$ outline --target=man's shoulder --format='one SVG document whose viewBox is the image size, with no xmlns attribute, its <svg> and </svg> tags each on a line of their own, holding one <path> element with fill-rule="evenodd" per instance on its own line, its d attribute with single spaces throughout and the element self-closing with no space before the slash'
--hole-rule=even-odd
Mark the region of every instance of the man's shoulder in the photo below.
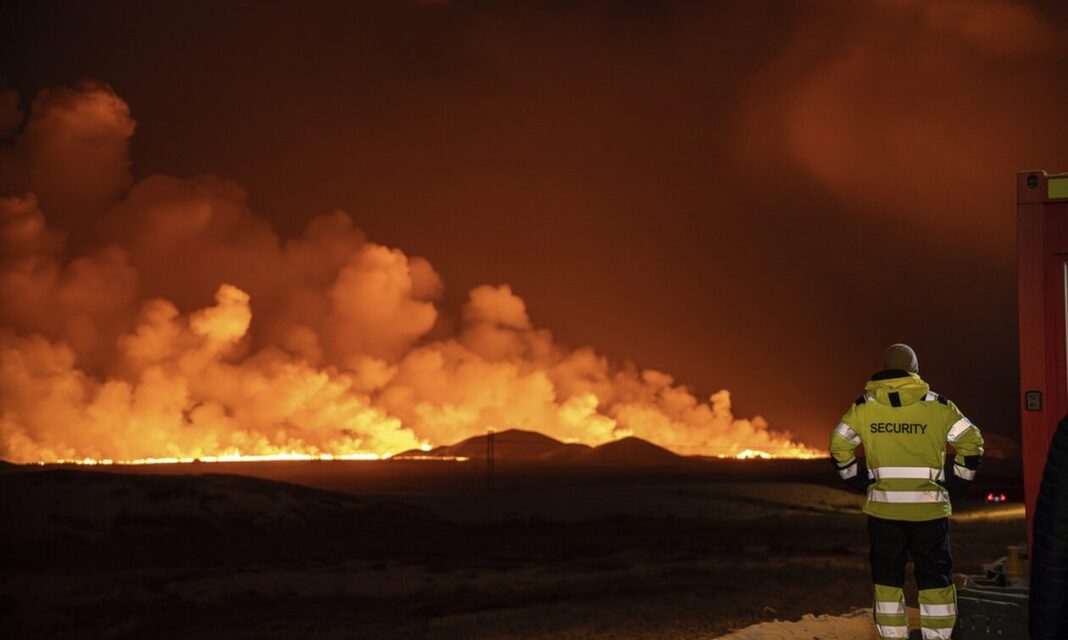
<svg viewBox="0 0 1068 640">
<path fill-rule="evenodd" d="M 925 396 L 922 400 L 925 402 L 935 402 L 941 405 L 945 406 L 949 406 L 951 403 L 947 397 L 932 390 L 930 390 Z"/>
</svg>

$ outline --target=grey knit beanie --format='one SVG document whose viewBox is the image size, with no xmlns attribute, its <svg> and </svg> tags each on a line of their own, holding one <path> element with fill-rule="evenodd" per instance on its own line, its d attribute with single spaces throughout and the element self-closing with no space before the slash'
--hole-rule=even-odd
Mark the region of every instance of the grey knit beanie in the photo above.
<svg viewBox="0 0 1068 640">
<path fill-rule="evenodd" d="M 883 362 L 883 369 L 894 369 L 917 373 L 918 371 L 918 362 L 917 357 L 913 349 L 907 345 L 902 343 L 897 343 L 888 347 L 884 352 L 882 360 Z"/>
</svg>

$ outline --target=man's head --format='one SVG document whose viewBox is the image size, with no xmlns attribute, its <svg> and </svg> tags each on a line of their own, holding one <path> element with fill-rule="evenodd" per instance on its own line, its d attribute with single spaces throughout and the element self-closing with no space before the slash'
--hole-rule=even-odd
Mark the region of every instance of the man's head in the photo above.
<svg viewBox="0 0 1068 640">
<path fill-rule="evenodd" d="M 897 343 L 890 346 L 884 351 L 882 361 L 884 370 L 891 369 L 902 370 L 914 373 L 918 373 L 918 362 L 917 357 L 912 348 L 905 344 Z"/>
</svg>

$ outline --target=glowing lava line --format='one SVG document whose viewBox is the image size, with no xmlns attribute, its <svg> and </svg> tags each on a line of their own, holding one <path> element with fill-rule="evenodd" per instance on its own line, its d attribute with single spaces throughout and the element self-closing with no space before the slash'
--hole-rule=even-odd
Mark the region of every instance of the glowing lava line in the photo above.
<svg viewBox="0 0 1068 640">
<path fill-rule="evenodd" d="M 51 461 L 37 461 L 36 465 L 122 466 L 138 465 L 171 464 L 216 463 L 259 462 L 290 461 L 379 461 L 384 460 L 466 462 L 471 459 L 465 456 L 402 455 L 396 456 L 390 453 L 380 454 L 363 452 L 344 454 L 311 454 L 292 452 L 257 455 L 235 454 L 226 454 L 214 456 L 180 457 L 157 457 L 123 460 L 85 458 L 79 459 L 62 459 Z M 717 459 L 757 460 L 786 459 L 805 460 L 823 458 L 828 456 L 809 453 L 795 453 L 791 455 L 775 455 L 761 450 L 747 449 L 735 454 L 718 454 Z"/>
<path fill-rule="evenodd" d="M 800 452 L 788 455 L 775 455 L 761 450 L 747 449 L 735 454 L 721 454 L 716 457 L 723 459 L 729 459 L 748 460 L 759 459 L 763 460 L 776 459 L 788 459 L 805 460 L 827 458 L 826 454 L 822 455 L 815 453 L 804 453 Z"/>
<path fill-rule="evenodd" d="M 260 455 L 226 454 L 215 456 L 143 458 L 139 459 L 123 460 L 85 458 L 81 459 L 64 459 L 46 462 L 37 462 L 38 465 L 87 465 L 85 466 L 172 464 L 207 463 L 258 462 L 285 461 L 369 461 L 390 459 L 391 454 L 360 453 L 342 454 L 310 454 L 290 452 Z"/>
</svg>

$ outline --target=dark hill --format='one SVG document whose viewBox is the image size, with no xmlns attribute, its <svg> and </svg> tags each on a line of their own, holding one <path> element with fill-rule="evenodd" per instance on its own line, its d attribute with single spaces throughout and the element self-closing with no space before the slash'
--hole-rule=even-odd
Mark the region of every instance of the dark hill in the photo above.
<svg viewBox="0 0 1068 640">
<path fill-rule="evenodd" d="M 591 449 L 586 445 L 568 444 L 537 432 L 515 429 L 510 429 L 494 434 L 495 459 L 501 461 L 526 462 L 535 462 L 564 461 L 579 457 Z M 402 453 L 395 457 L 402 460 L 407 456 L 450 457 L 465 457 L 473 459 L 484 459 L 487 451 L 487 435 L 478 435 L 455 444 L 438 447 L 426 452 L 416 450 Z"/>
<path fill-rule="evenodd" d="M 604 444 L 593 449 L 585 456 L 585 461 L 592 464 L 599 464 L 625 466 L 670 466 L 687 463 L 688 459 L 678 455 L 664 448 L 639 438 L 631 436 Z"/>
<path fill-rule="evenodd" d="M 595 447 L 579 444 L 568 444 L 537 432 L 513 429 L 494 434 L 495 460 L 502 462 L 545 463 L 573 465 L 641 466 L 671 466 L 688 463 L 688 459 L 654 444 L 636 437 L 627 437 Z M 487 436 L 481 435 L 467 439 L 455 444 L 438 447 L 426 452 L 415 450 L 400 454 L 395 458 L 402 459 L 409 456 L 444 457 L 464 457 L 474 460 L 485 460 L 487 446 Z"/>
</svg>

